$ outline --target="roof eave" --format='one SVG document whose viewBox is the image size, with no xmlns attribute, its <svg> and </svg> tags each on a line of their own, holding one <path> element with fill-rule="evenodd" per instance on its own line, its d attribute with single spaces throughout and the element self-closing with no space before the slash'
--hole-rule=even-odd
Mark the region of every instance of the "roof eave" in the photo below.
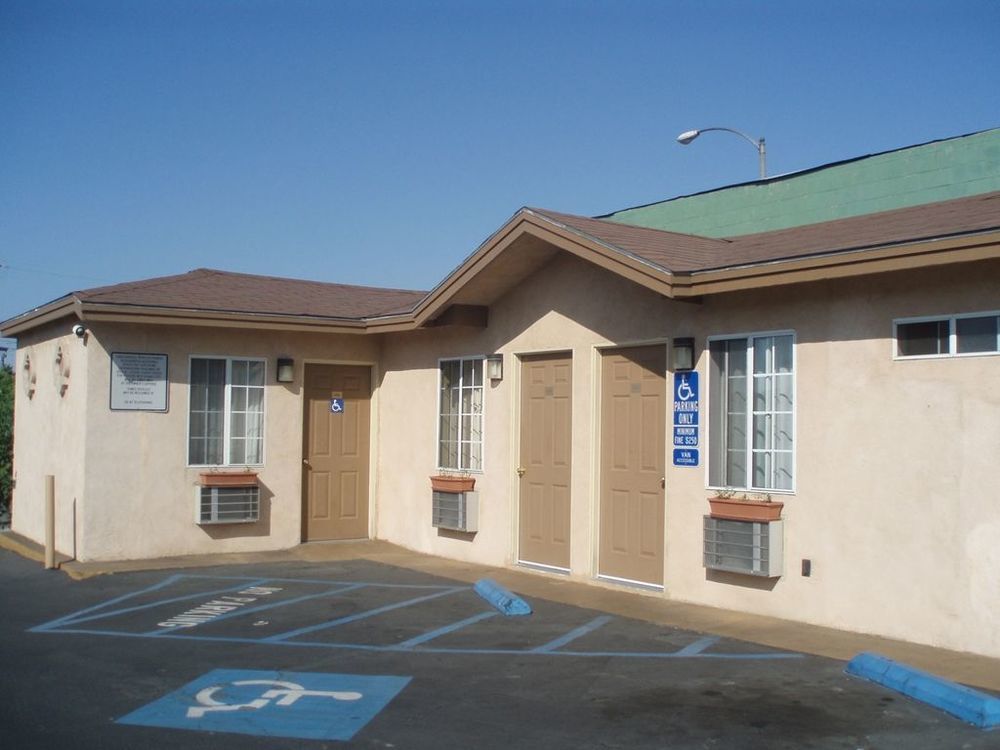
<svg viewBox="0 0 1000 750">
<path fill-rule="evenodd" d="M 914 269 L 1000 258 L 1000 229 L 995 229 L 941 237 L 923 238 L 846 249 L 830 252 L 707 270 L 676 275 L 674 280 L 676 296 L 684 298 L 749 289 Z"/>
<path fill-rule="evenodd" d="M 318 330 L 326 332 L 346 332 L 355 333 L 364 332 L 366 325 L 363 319 L 341 318 L 322 316 L 264 313 L 125 304 L 82 302 L 80 312 L 81 320 L 89 322 L 121 322 L 223 327 L 248 327 L 281 330 Z"/>
<path fill-rule="evenodd" d="M 530 234 L 549 243 L 556 248 L 584 258 L 667 297 L 673 297 L 672 273 L 650 261 L 530 209 L 522 208 L 484 242 L 478 249 L 431 291 L 414 309 L 414 322 L 416 326 L 422 325 L 444 310 L 460 291 L 467 284 L 518 238 L 526 234 Z"/>
<path fill-rule="evenodd" d="M 4 321 L 0 322 L 0 336 L 7 337 L 16 337 L 17 335 L 68 316 L 75 316 L 81 319 L 80 300 L 73 295 L 69 295 Z"/>
</svg>

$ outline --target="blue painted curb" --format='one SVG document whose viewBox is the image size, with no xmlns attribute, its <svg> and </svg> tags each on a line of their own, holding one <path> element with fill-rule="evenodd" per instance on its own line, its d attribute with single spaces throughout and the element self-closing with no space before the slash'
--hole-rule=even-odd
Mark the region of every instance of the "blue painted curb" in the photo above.
<svg viewBox="0 0 1000 750">
<path fill-rule="evenodd" d="M 902 664 L 876 654 L 863 652 L 854 657 L 847 665 L 845 672 L 880 684 L 945 711 L 979 728 L 988 729 L 1000 726 L 1000 699 L 984 693 Z"/>
<path fill-rule="evenodd" d="M 532 614 L 532 610 L 529 604 L 524 600 L 507 590 L 491 579 L 485 578 L 475 582 L 474 591 L 506 616 L 519 616 Z"/>
</svg>

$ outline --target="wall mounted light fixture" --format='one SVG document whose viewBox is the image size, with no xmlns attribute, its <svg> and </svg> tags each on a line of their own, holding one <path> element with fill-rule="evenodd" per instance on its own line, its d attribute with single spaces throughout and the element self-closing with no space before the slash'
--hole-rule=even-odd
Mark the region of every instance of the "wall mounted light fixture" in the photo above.
<svg viewBox="0 0 1000 750">
<path fill-rule="evenodd" d="M 290 383 L 294 381 L 294 360 L 290 358 L 277 358 L 276 381 L 282 383 Z"/>
<path fill-rule="evenodd" d="M 503 354 L 495 354 L 487 357 L 486 360 L 487 377 L 492 381 L 499 381 L 503 379 Z"/>
<path fill-rule="evenodd" d="M 693 369 L 695 360 L 695 340 L 691 337 L 683 337 L 679 338 L 674 338 L 672 342 L 672 362 L 674 371 L 688 371 Z"/>
</svg>

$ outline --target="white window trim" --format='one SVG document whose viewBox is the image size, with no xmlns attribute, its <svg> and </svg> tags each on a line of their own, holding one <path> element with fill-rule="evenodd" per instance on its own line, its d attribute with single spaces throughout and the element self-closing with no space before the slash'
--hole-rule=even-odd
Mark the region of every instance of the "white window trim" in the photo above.
<svg viewBox="0 0 1000 750">
<path fill-rule="evenodd" d="M 975 352 L 957 353 L 957 320 L 987 317 L 1000 317 L 1000 311 L 988 311 L 954 314 L 946 314 L 912 317 L 894 319 L 891 338 L 892 356 L 893 361 L 903 361 L 941 359 L 996 356 L 1000 355 L 1000 330 L 998 330 L 998 350 L 990 352 Z M 898 355 L 898 327 L 902 324 L 935 322 L 936 321 L 947 321 L 949 326 L 948 352 L 939 354 L 915 355 Z"/>
<path fill-rule="evenodd" d="M 707 337 L 704 350 L 708 354 L 711 342 L 744 338 L 748 339 L 748 349 L 752 350 L 752 339 L 773 336 L 792 336 L 792 427 L 793 431 L 792 456 L 792 489 L 771 489 L 750 487 L 752 476 L 752 421 L 753 417 L 752 400 L 752 390 L 748 388 L 747 431 L 748 448 L 747 475 L 747 487 L 722 486 L 712 485 L 710 479 L 711 446 L 710 421 L 713 407 L 710 401 L 711 358 L 706 356 L 706 370 L 703 390 L 706 407 L 704 416 L 705 464 L 705 480 L 706 488 L 711 491 L 732 490 L 739 492 L 773 495 L 795 495 L 797 491 L 798 474 L 797 449 L 799 440 L 797 379 L 798 375 L 797 346 L 796 332 L 792 329 L 775 330 L 713 335 Z M 748 363 L 748 373 L 752 376 L 752 368 Z"/>
<path fill-rule="evenodd" d="M 441 357 L 437 359 L 437 382 L 435 412 L 435 437 L 434 448 L 435 454 L 434 463 L 438 472 L 459 472 L 480 475 L 485 473 L 486 467 L 486 392 L 486 354 L 477 355 Z M 477 360 L 482 362 L 483 392 L 482 406 L 481 467 L 477 469 L 446 467 L 440 465 L 440 447 L 441 441 L 440 424 L 442 415 L 440 398 L 441 390 L 441 363 L 456 361 L 463 362 Z"/>
<path fill-rule="evenodd" d="M 258 357 L 197 354 L 188 356 L 187 383 L 187 418 L 185 444 L 186 467 L 193 468 L 232 467 L 236 466 L 263 467 L 266 462 L 267 389 L 267 359 Z M 226 382 L 224 394 L 223 413 L 223 463 L 215 464 L 190 464 L 191 385 L 190 381 L 192 361 L 196 359 L 213 359 L 226 361 Z M 231 383 L 232 364 L 233 360 L 264 363 L 264 381 L 262 406 L 264 418 L 262 428 L 261 462 L 257 463 L 244 463 L 234 464 L 229 462 Z"/>
</svg>

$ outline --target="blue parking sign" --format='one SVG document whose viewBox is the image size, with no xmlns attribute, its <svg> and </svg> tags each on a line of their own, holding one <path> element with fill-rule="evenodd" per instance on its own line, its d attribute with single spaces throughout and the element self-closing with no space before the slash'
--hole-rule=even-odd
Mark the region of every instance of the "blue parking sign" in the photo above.
<svg viewBox="0 0 1000 750">
<path fill-rule="evenodd" d="M 411 681 L 409 677 L 216 669 L 179 689 L 119 719 L 119 723 L 136 725 L 307 739 L 349 740 L 385 707 Z"/>
<path fill-rule="evenodd" d="M 699 462 L 699 451 L 696 449 L 673 449 L 673 464 L 676 466 L 697 467 Z"/>
<path fill-rule="evenodd" d="M 695 370 L 674 373 L 673 394 L 673 444 L 675 448 L 673 452 L 673 466 L 697 467 L 699 463 L 699 374 Z"/>
</svg>

